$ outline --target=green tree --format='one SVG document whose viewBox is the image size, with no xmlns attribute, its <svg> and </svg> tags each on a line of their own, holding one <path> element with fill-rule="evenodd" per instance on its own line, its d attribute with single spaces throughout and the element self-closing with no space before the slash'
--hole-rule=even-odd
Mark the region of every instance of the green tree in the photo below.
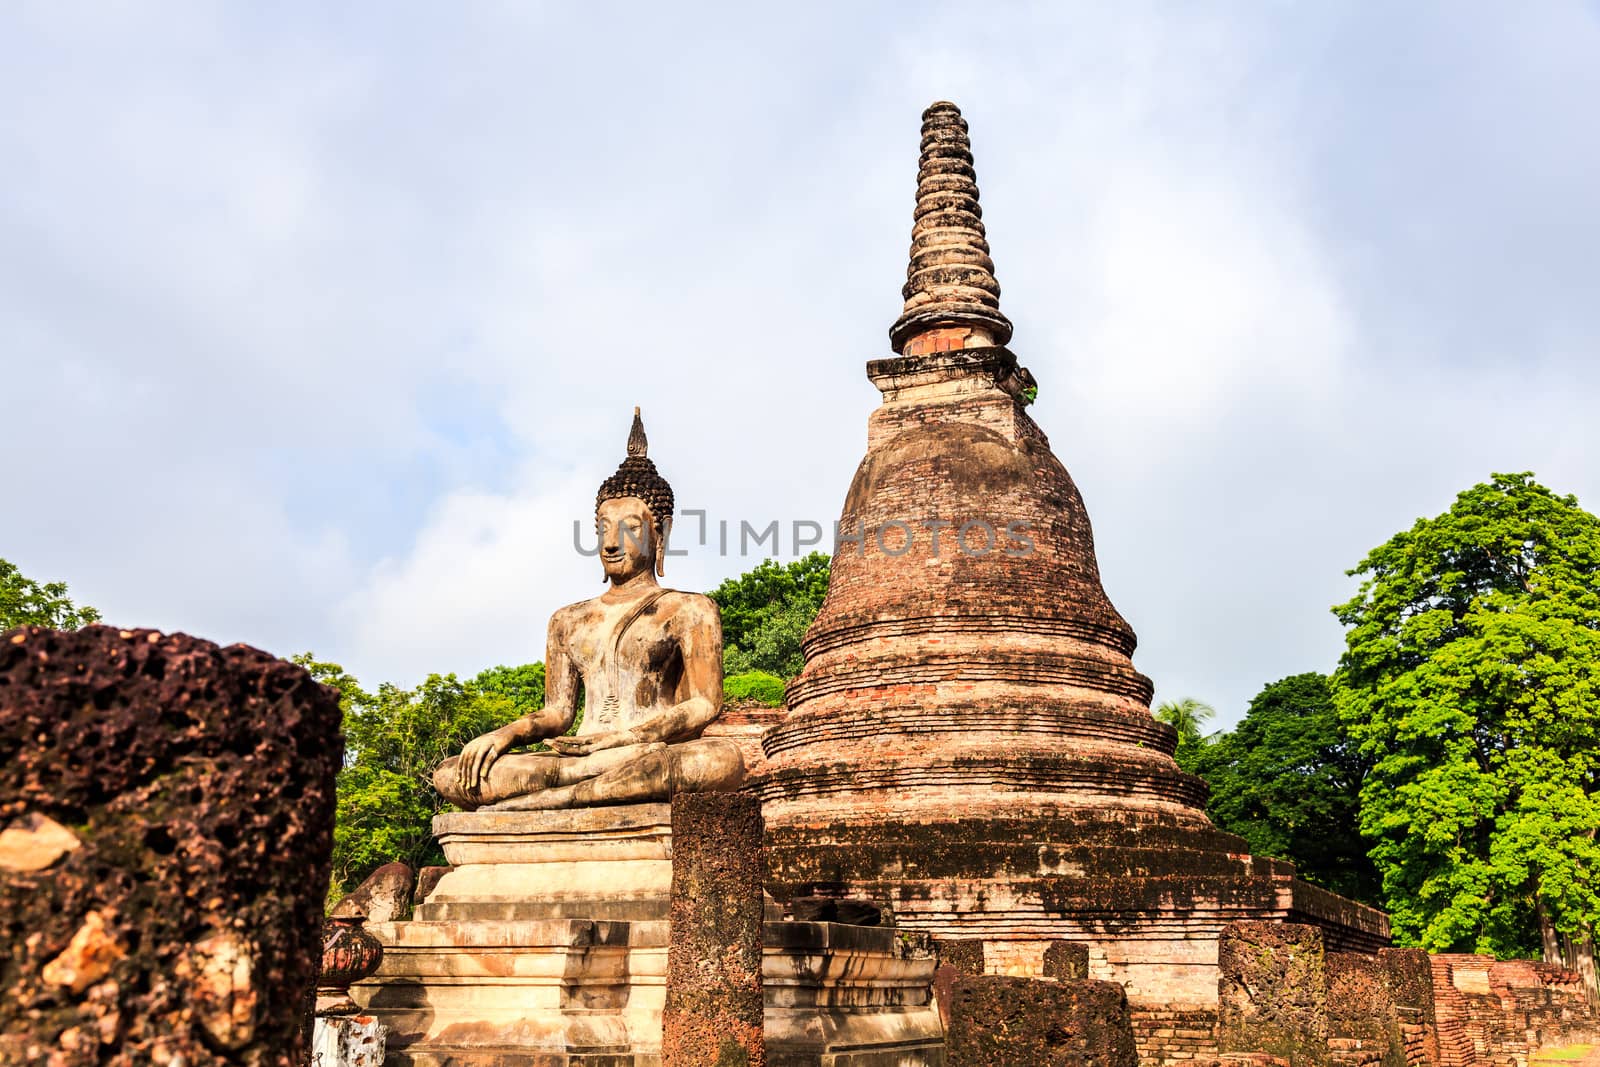
<svg viewBox="0 0 1600 1067">
<path fill-rule="evenodd" d="M 514 667 L 500 666 L 487 668 L 474 677 L 473 683 L 482 693 L 503 696 L 519 707 L 532 711 L 542 708 L 545 702 L 545 668 L 542 661 Z"/>
<path fill-rule="evenodd" d="M 490 668 L 466 683 L 451 675 L 430 675 L 420 686 L 409 690 L 385 683 L 370 693 L 337 664 L 319 662 L 307 654 L 294 657 L 319 680 L 340 689 L 346 741 L 345 763 L 338 778 L 332 888 L 335 897 L 351 890 L 381 864 L 398 860 L 416 868 L 445 862 L 431 831 L 432 817 L 449 807 L 431 785 L 432 770 L 468 740 L 534 710 L 543 703 L 543 664 Z"/>
<path fill-rule="evenodd" d="M 1600 519 L 1522 474 L 1499 475 L 1460 494 L 1447 513 L 1417 523 L 1373 550 L 1351 573 L 1363 577 L 1358 595 L 1334 611 L 1349 630 L 1333 693 L 1339 713 L 1372 766 L 1361 793 L 1361 821 L 1399 939 L 1434 950 L 1563 956 L 1586 968 L 1593 988 L 1592 931 L 1600 916 L 1600 680 Z"/>
<path fill-rule="evenodd" d="M 1192 772 L 1191 764 L 1206 743 L 1206 737 L 1203 730 L 1204 725 L 1214 717 L 1216 711 L 1209 705 L 1191 696 L 1176 700 L 1162 702 L 1152 712 L 1156 719 L 1173 727 L 1178 732 L 1178 744 L 1175 757 L 1183 768 Z"/>
<path fill-rule="evenodd" d="M 35 625 L 60 630 L 76 629 L 101 621 L 100 613 L 90 606 L 77 607 L 69 597 L 66 583 L 58 582 L 41 584 L 24 576 L 15 565 L 0 557 L 0 631 L 24 625 Z"/>
<path fill-rule="evenodd" d="M 815 552 L 786 566 L 767 559 L 741 576 L 727 580 L 709 594 L 722 611 L 725 670 L 729 675 L 761 670 L 788 680 L 798 674 L 803 664 L 801 640 L 820 609 L 828 588 L 830 559 L 825 553 Z"/>
<path fill-rule="evenodd" d="M 1327 677 L 1312 671 L 1269 683 L 1251 702 L 1244 718 L 1234 730 L 1214 737 L 1209 744 L 1196 746 L 1187 769 L 1205 779 L 1212 789 L 1206 811 L 1220 828 L 1245 838 L 1252 853 L 1291 860 L 1305 880 L 1365 903 L 1379 904 L 1379 879 L 1359 830 L 1359 794 L 1370 763 L 1350 741 L 1335 708 Z"/>
</svg>

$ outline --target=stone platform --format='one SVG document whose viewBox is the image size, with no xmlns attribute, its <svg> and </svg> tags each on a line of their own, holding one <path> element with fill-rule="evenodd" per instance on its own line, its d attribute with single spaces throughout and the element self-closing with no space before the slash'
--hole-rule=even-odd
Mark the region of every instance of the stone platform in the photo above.
<svg viewBox="0 0 1600 1067">
<path fill-rule="evenodd" d="M 456 812 L 437 815 L 432 826 L 451 867 L 415 910 L 414 919 L 423 922 L 575 918 L 628 921 L 666 921 L 671 883 L 671 804 L 655 803 L 592 809 L 539 812 Z"/>
<path fill-rule="evenodd" d="M 351 988 L 353 999 L 388 1028 L 387 1064 L 425 1067 L 655 1067 L 661 1062 L 662 1018 L 667 989 L 672 850 L 670 804 L 646 804 L 570 811 L 447 813 L 433 825 L 452 867 L 415 908 L 415 920 L 368 925 L 385 946 L 384 961 L 375 976 Z M 931 993 L 935 957 L 928 937 L 889 929 L 802 922 L 765 922 L 762 966 L 768 1063 L 777 1067 L 935 1067 L 944 1063 L 942 1033 Z"/>
<path fill-rule="evenodd" d="M 434 818 L 434 832 L 452 866 L 416 906 L 413 921 L 372 924 L 368 927 L 386 946 L 378 974 L 351 990 L 355 1000 L 389 1027 L 387 1063 L 432 1067 L 579 1067 L 615 1067 L 658 1063 L 667 967 L 671 808 L 667 803 L 572 811 L 447 813 Z"/>
</svg>

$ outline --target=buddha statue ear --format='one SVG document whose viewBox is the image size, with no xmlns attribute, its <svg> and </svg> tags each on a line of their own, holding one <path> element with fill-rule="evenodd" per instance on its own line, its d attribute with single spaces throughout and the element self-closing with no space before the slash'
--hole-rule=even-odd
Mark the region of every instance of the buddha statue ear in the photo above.
<svg viewBox="0 0 1600 1067">
<path fill-rule="evenodd" d="M 664 577 L 664 563 L 667 552 L 668 543 L 673 517 L 669 514 L 662 518 L 661 523 L 660 535 L 657 540 L 655 556 L 655 569 L 657 577 Z"/>
</svg>

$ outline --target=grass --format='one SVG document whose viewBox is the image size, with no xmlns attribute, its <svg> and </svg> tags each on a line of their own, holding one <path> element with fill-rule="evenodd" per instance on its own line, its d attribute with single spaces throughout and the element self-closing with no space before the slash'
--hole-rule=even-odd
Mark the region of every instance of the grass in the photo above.
<svg viewBox="0 0 1600 1067">
<path fill-rule="evenodd" d="M 1543 1049 L 1531 1054 L 1530 1063 L 1549 1062 L 1568 1062 L 1582 1060 L 1593 1050 L 1595 1046 L 1586 1044 L 1568 1046 L 1550 1049 Z"/>
</svg>

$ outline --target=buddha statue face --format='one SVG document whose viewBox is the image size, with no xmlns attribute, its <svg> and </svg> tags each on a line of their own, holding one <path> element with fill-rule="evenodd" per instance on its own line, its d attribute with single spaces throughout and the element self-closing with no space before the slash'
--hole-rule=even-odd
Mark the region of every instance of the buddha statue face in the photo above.
<svg viewBox="0 0 1600 1067">
<path fill-rule="evenodd" d="M 596 519 L 601 561 L 607 578 L 617 584 L 625 583 L 643 572 L 650 572 L 656 563 L 656 541 L 651 510 L 643 500 L 636 497 L 621 497 L 603 501 L 597 508 Z"/>
</svg>

